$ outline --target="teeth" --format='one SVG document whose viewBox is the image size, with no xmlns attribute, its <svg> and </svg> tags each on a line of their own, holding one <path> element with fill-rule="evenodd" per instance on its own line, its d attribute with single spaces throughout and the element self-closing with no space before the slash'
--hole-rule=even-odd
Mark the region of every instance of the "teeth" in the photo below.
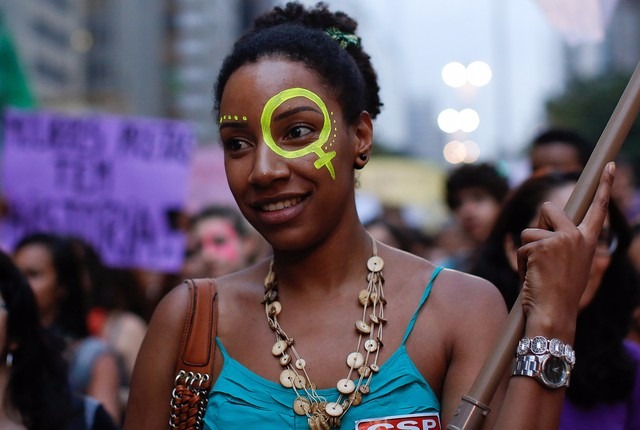
<svg viewBox="0 0 640 430">
<path fill-rule="evenodd" d="M 302 199 L 301 197 L 296 197 L 298 198 L 289 199 L 279 202 L 262 205 L 261 209 L 265 211 L 272 211 L 281 210 L 289 207 L 294 206 L 300 203 Z"/>
</svg>

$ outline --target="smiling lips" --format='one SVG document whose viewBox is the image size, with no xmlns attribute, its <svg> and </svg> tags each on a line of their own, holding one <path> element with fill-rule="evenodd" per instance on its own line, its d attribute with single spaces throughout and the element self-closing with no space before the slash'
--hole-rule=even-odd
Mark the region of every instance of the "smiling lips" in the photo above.
<svg viewBox="0 0 640 430">
<path fill-rule="evenodd" d="M 270 212 L 280 210 L 294 206 L 298 204 L 302 201 L 302 197 L 296 197 L 273 203 L 265 204 L 259 207 L 262 211 Z"/>
</svg>

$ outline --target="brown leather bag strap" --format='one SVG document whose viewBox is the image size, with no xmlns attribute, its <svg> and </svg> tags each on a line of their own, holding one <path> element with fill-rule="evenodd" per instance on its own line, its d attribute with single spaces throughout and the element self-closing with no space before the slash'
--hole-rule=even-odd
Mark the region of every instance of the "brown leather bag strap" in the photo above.
<svg viewBox="0 0 640 430">
<path fill-rule="evenodd" d="M 213 279 L 190 279 L 185 281 L 189 289 L 189 304 L 178 354 L 176 360 L 174 386 L 171 394 L 169 428 L 184 430 L 201 430 L 208 400 L 208 393 L 211 386 L 216 348 L 215 340 L 217 325 L 217 295 Z"/>
<path fill-rule="evenodd" d="M 176 373 L 180 371 L 199 373 L 203 375 L 209 375 L 209 382 L 212 375 L 216 349 L 215 339 L 217 330 L 217 293 L 213 279 L 191 279 L 185 280 L 191 294 L 180 348 L 175 367 Z"/>
</svg>

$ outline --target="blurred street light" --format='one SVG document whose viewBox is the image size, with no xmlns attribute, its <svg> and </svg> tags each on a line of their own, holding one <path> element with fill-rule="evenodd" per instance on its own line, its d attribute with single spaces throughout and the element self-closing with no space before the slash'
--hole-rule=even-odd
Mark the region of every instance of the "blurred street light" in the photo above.
<svg viewBox="0 0 640 430">
<path fill-rule="evenodd" d="M 475 131 L 478 128 L 480 121 L 478 113 L 474 110 L 469 108 L 466 108 L 461 111 L 457 111 L 453 109 L 449 108 L 442 111 L 439 115 L 437 120 L 440 130 L 446 133 L 454 133 L 458 131 L 462 131 L 468 133 Z"/>
<path fill-rule="evenodd" d="M 469 140 L 462 141 L 454 140 L 446 144 L 443 149 L 443 155 L 446 161 L 452 164 L 467 163 L 473 163 L 479 158 L 480 150 L 476 142 Z"/>
<path fill-rule="evenodd" d="M 443 67 L 442 72 L 442 78 L 445 83 L 446 84 L 451 87 L 456 88 L 462 87 L 467 81 L 467 71 L 464 65 L 458 62 L 450 62 Z"/>
<path fill-rule="evenodd" d="M 448 133 L 454 133 L 460 129 L 460 121 L 459 114 L 456 110 L 448 108 L 442 111 L 439 115 L 437 121 L 439 127 L 443 132 Z"/>
<path fill-rule="evenodd" d="M 466 66 L 457 61 L 448 63 L 442 68 L 442 79 L 447 86 L 457 89 L 457 92 L 473 96 L 472 87 L 481 87 L 486 85 L 492 80 L 492 71 L 489 65 L 483 61 L 474 61 Z M 480 118 L 478 112 L 470 108 L 464 108 L 459 111 L 448 107 L 440 113 L 437 120 L 440 130 L 447 134 L 458 133 L 472 133 L 480 126 Z M 443 147 L 443 155 L 446 161 L 453 164 L 462 163 L 472 163 L 478 160 L 480 153 L 480 149 L 477 143 L 471 140 L 451 140 Z"/>
<path fill-rule="evenodd" d="M 492 76 L 492 72 L 490 67 L 485 61 L 475 61 L 466 66 L 466 67 L 459 62 L 451 62 L 446 64 L 443 68 L 441 73 L 444 83 L 453 88 L 459 88 L 468 83 L 473 86 L 477 87 L 481 87 L 488 84 L 491 80 Z"/>
<path fill-rule="evenodd" d="M 459 111 L 459 126 L 462 131 L 469 133 L 474 131 L 478 128 L 480 121 L 479 115 L 475 110 L 468 108 Z"/>
<path fill-rule="evenodd" d="M 487 85 L 491 81 L 492 77 L 492 71 L 490 67 L 486 62 L 480 61 L 474 61 L 468 65 L 466 70 L 467 74 L 467 78 L 470 84 L 477 87 L 481 87 Z"/>
</svg>

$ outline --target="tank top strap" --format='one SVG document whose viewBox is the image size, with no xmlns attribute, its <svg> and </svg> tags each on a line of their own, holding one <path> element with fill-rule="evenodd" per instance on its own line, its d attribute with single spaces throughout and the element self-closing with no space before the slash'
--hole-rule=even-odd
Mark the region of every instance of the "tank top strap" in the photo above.
<svg viewBox="0 0 640 430">
<path fill-rule="evenodd" d="M 401 345 L 404 345 L 412 331 L 420 311 L 425 303 L 430 294 L 433 284 L 436 278 L 443 268 L 443 266 L 438 266 L 433 272 L 432 276 L 427 285 L 417 308 L 408 324 L 407 328 L 402 341 Z"/>
<path fill-rule="evenodd" d="M 227 361 L 229 357 L 228 353 L 226 349 L 222 343 L 217 336 L 216 336 L 215 340 L 216 344 L 221 352 L 223 359 L 225 362 Z"/>
</svg>

